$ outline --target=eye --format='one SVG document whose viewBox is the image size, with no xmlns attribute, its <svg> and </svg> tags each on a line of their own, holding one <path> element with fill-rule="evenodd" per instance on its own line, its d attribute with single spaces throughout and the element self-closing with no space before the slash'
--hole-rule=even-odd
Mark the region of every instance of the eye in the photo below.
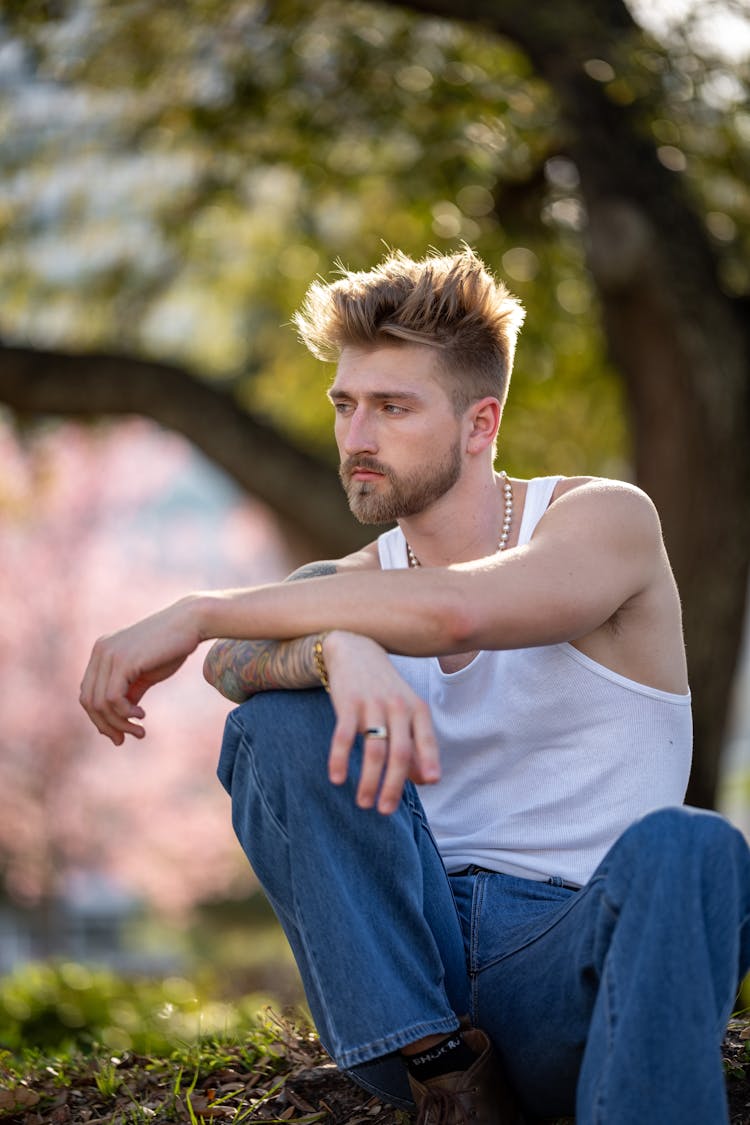
<svg viewBox="0 0 750 1125">
<path fill-rule="evenodd" d="M 388 403 L 383 406 L 384 413 L 394 416 L 398 416 L 407 413 L 406 408 L 397 404 Z"/>
<path fill-rule="evenodd" d="M 352 412 L 353 406 L 351 403 L 343 401 L 338 401 L 333 403 L 333 406 L 336 414 L 343 416 L 347 415 Z"/>
</svg>

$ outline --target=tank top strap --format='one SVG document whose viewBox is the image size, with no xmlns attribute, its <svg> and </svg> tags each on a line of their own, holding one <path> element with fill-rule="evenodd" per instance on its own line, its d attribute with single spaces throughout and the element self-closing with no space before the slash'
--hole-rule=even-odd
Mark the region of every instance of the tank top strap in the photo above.
<svg viewBox="0 0 750 1125">
<path fill-rule="evenodd" d="M 561 476 L 531 478 L 527 483 L 527 490 L 518 542 L 519 546 L 529 542 L 539 521 L 549 505 L 555 487 Z M 399 569 L 408 567 L 408 560 L 406 550 L 406 541 L 400 528 L 396 526 L 378 536 L 377 544 L 380 564 L 382 569 Z"/>
<path fill-rule="evenodd" d="M 538 524 L 548 507 L 555 487 L 561 477 L 557 476 L 531 478 L 527 484 L 527 489 L 518 541 L 518 546 L 528 544 Z"/>
<path fill-rule="evenodd" d="M 400 528 L 396 526 L 378 536 L 377 546 L 380 565 L 383 570 L 408 568 L 408 558 L 406 548 L 406 540 Z"/>
</svg>

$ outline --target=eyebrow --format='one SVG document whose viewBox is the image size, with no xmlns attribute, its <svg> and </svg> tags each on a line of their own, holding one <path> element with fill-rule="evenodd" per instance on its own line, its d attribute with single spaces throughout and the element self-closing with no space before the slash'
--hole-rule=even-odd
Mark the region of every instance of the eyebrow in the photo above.
<svg viewBox="0 0 750 1125">
<path fill-rule="evenodd" d="M 363 396 L 366 399 L 373 402 L 397 401 L 414 402 L 422 402 L 422 396 L 415 392 L 400 390 L 386 391 L 370 392 Z M 354 401 L 354 396 L 343 390 L 333 387 L 328 390 L 328 396 L 331 401 Z"/>
</svg>

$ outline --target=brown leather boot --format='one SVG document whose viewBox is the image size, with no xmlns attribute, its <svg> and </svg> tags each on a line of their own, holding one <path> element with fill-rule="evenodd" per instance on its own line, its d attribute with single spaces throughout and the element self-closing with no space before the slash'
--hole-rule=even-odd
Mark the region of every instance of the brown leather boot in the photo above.
<svg viewBox="0 0 750 1125">
<path fill-rule="evenodd" d="M 477 1028 L 463 1031 L 464 1041 L 477 1056 L 476 1060 L 467 1070 L 447 1073 L 421 1083 L 409 1074 L 409 1083 L 418 1111 L 416 1125 L 522 1125 L 522 1119 L 502 1074 L 499 1064 L 486 1034 Z"/>
</svg>

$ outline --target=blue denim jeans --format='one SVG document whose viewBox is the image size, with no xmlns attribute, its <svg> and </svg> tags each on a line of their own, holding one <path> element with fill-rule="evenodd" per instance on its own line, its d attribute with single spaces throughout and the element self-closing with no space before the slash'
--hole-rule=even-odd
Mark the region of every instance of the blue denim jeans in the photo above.
<svg viewBox="0 0 750 1125">
<path fill-rule="evenodd" d="M 657 810 L 627 829 L 582 890 L 474 869 L 447 877 L 414 787 L 409 783 L 399 809 L 390 816 L 356 808 L 354 796 L 362 745 L 355 743 L 348 784 L 331 786 L 325 767 L 335 717 L 323 691 L 265 693 L 252 698 L 228 716 L 218 773 L 231 798 L 234 828 L 292 946 L 321 1041 L 340 1067 L 366 1087 L 399 1106 L 411 1100 L 398 1048 L 425 1035 L 454 1031 L 463 1015 L 488 1033 L 528 1116 L 576 1115 L 579 1125 L 720 1125 L 728 1120 L 720 1046 L 739 982 L 750 962 L 750 854 L 742 835 L 716 814 L 683 808 Z"/>
</svg>

